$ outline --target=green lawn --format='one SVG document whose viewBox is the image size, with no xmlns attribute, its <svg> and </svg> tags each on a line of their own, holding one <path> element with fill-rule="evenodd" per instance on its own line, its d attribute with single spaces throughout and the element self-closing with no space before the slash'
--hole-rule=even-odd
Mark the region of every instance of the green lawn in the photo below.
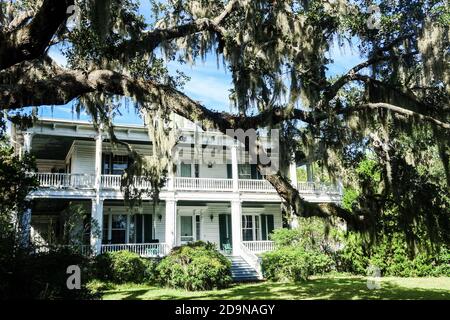
<svg viewBox="0 0 450 320">
<path fill-rule="evenodd" d="M 278 283 L 266 282 L 243 284 L 237 284 L 227 289 L 210 291 L 196 292 L 161 288 L 147 285 L 138 285 L 132 284 L 116 286 L 112 289 L 104 292 L 103 299 L 154 299 L 158 300 L 173 299 L 253 299 L 257 300 L 270 299 L 284 299 L 289 300 L 296 299 L 450 299 L 450 277 L 430 278 L 382 278 L 380 284 L 382 288 L 375 290 L 368 290 L 366 278 L 353 276 L 324 276 L 315 278 L 303 283 Z"/>
</svg>

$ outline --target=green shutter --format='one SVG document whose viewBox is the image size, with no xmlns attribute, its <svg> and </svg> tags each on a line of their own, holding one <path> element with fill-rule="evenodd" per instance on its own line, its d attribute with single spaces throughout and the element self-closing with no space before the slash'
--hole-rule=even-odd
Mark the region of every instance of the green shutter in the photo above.
<svg viewBox="0 0 450 320">
<path fill-rule="evenodd" d="M 262 240 L 268 240 L 267 237 L 266 230 L 267 232 L 267 226 L 266 219 L 267 215 L 261 214 L 261 226 Z"/>
<path fill-rule="evenodd" d="M 232 164 L 227 164 L 227 177 L 228 179 L 232 179 Z"/>
<path fill-rule="evenodd" d="M 142 243 L 142 216 L 141 214 L 137 214 L 138 215 L 135 215 L 136 222 L 135 229 L 136 227 L 135 233 L 136 231 L 136 243 Z"/>
<path fill-rule="evenodd" d="M 267 215 L 267 233 L 268 235 L 272 233 L 274 229 L 274 215 Z"/>
<path fill-rule="evenodd" d="M 227 236 L 226 233 L 226 216 L 228 215 L 223 214 L 219 214 L 219 231 L 220 245 L 220 249 L 223 249 L 223 245 L 226 241 Z"/>
<path fill-rule="evenodd" d="M 250 165 L 251 175 L 251 179 L 258 179 L 257 175 L 257 171 L 256 164 L 252 164 Z"/>
<path fill-rule="evenodd" d="M 152 215 L 149 215 L 147 214 L 142 216 L 144 216 L 144 243 L 148 243 L 151 242 L 152 238 L 152 228 L 153 230 L 152 221 Z"/>
</svg>

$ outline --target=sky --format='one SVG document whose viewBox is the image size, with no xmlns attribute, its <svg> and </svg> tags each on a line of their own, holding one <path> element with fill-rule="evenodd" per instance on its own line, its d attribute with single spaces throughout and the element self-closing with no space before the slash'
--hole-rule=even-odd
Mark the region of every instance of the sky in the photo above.
<svg viewBox="0 0 450 320">
<path fill-rule="evenodd" d="M 195 100 L 199 101 L 206 106 L 219 111 L 231 111 L 228 97 L 229 91 L 232 87 L 231 73 L 225 68 L 221 62 L 217 63 L 216 56 L 212 54 L 207 56 L 204 62 L 199 61 L 193 66 L 185 64 L 180 64 L 172 61 L 168 63 L 168 69 L 171 74 L 175 74 L 177 69 L 181 71 L 190 77 L 190 81 L 184 86 L 183 92 Z M 362 60 L 360 57 L 348 47 L 341 48 L 335 43 L 330 53 L 335 62 L 329 66 L 328 74 L 332 76 L 342 74 Z M 63 106 L 47 106 L 39 108 L 38 116 L 58 119 L 89 120 L 89 116 L 85 113 L 77 115 L 74 109 L 74 103 L 73 101 Z M 122 115 L 117 117 L 114 121 L 115 123 L 142 124 L 141 120 L 135 112 L 133 108 L 121 108 Z M 58 64 L 65 65 L 66 59 L 61 53 L 59 48 L 51 48 L 49 54 Z M 150 19 L 150 8 L 149 1 L 142 1 L 140 11 L 146 19 Z"/>
</svg>

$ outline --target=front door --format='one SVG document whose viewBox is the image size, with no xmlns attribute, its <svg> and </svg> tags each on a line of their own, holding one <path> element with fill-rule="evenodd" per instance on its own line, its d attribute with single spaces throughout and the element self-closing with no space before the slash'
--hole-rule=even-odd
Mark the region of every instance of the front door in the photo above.
<svg viewBox="0 0 450 320">
<path fill-rule="evenodd" d="M 219 214 L 219 228 L 220 248 L 221 250 L 225 250 L 224 245 L 228 245 L 231 246 L 232 244 L 232 239 L 231 218 L 231 214 Z"/>
<path fill-rule="evenodd" d="M 191 216 L 182 216 L 184 215 L 180 216 L 180 238 L 181 244 L 183 244 L 194 241 L 193 226 L 193 217 Z"/>
</svg>

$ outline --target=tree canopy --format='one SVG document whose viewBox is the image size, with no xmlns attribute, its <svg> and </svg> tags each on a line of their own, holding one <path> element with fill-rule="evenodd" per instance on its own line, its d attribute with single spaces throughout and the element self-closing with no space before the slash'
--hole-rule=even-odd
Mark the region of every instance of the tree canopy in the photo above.
<svg viewBox="0 0 450 320">
<path fill-rule="evenodd" d="M 153 119 L 174 113 L 201 124 L 204 129 L 216 129 L 226 134 L 226 129 L 279 128 L 283 143 L 282 164 L 279 172 L 264 176 L 299 216 L 341 217 L 356 228 L 370 225 L 371 212 L 361 208 L 356 214 L 334 204 L 316 204 L 305 201 L 290 182 L 284 169 L 294 153 L 298 162 L 321 160 L 333 177 L 344 176 L 352 162 L 348 160 L 370 149 L 380 160 L 383 188 L 390 192 L 399 189 L 393 162 L 399 155 L 412 165 L 423 160 L 423 153 L 428 146 L 418 145 L 419 151 L 406 154 L 398 152 L 394 142 L 400 132 L 420 142 L 417 132 L 426 132 L 427 139 L 438 151 L 448 184 L 450 180 L 449 159 L 450 155 L 449 60 L 449 41 L 450 9 L 447 1 L 429 0 L 334 1 L 304 0 L 188 0 L 152 1 L 152 20 L 147 22 L 141 14 L 136 0 L 18 0 L 0 2 L 0 109 L 10 112 L 29 106 L 62 105 L 76 99 L 78 108 L 87 110 L 97 124 L 103 123 L 113 135 L 112 115 L 118 111 L 117 97 L 129 97 L 145 120 L 152 138 L 164 159 L 171 158 L 164 148 L 169 142 L 163 125 L 155 127 Z M 182 91 L 183 75 L 168 73 L 167 62 L 174 61 L 193 64 L 211 54 L 217 55 L 218 63 L 223 63 L 231 74 L 233 88 L 230 96 L 233 112 L 220 112 L 191 98 Z M 340 75 L 330 76 L 327 70 L 334 64 L 331 47 L 348 43 L 364 60 Z M 146 162 L 142 174 L 163 177 L 169 162 L 152 160 Z M 48 56 L 48 49 L 60 45 L 68 61 L 68 66 L 60 66 Z M 262 170 L 265 166 L 259 162 L 258 169 Z"/>
</svg>

